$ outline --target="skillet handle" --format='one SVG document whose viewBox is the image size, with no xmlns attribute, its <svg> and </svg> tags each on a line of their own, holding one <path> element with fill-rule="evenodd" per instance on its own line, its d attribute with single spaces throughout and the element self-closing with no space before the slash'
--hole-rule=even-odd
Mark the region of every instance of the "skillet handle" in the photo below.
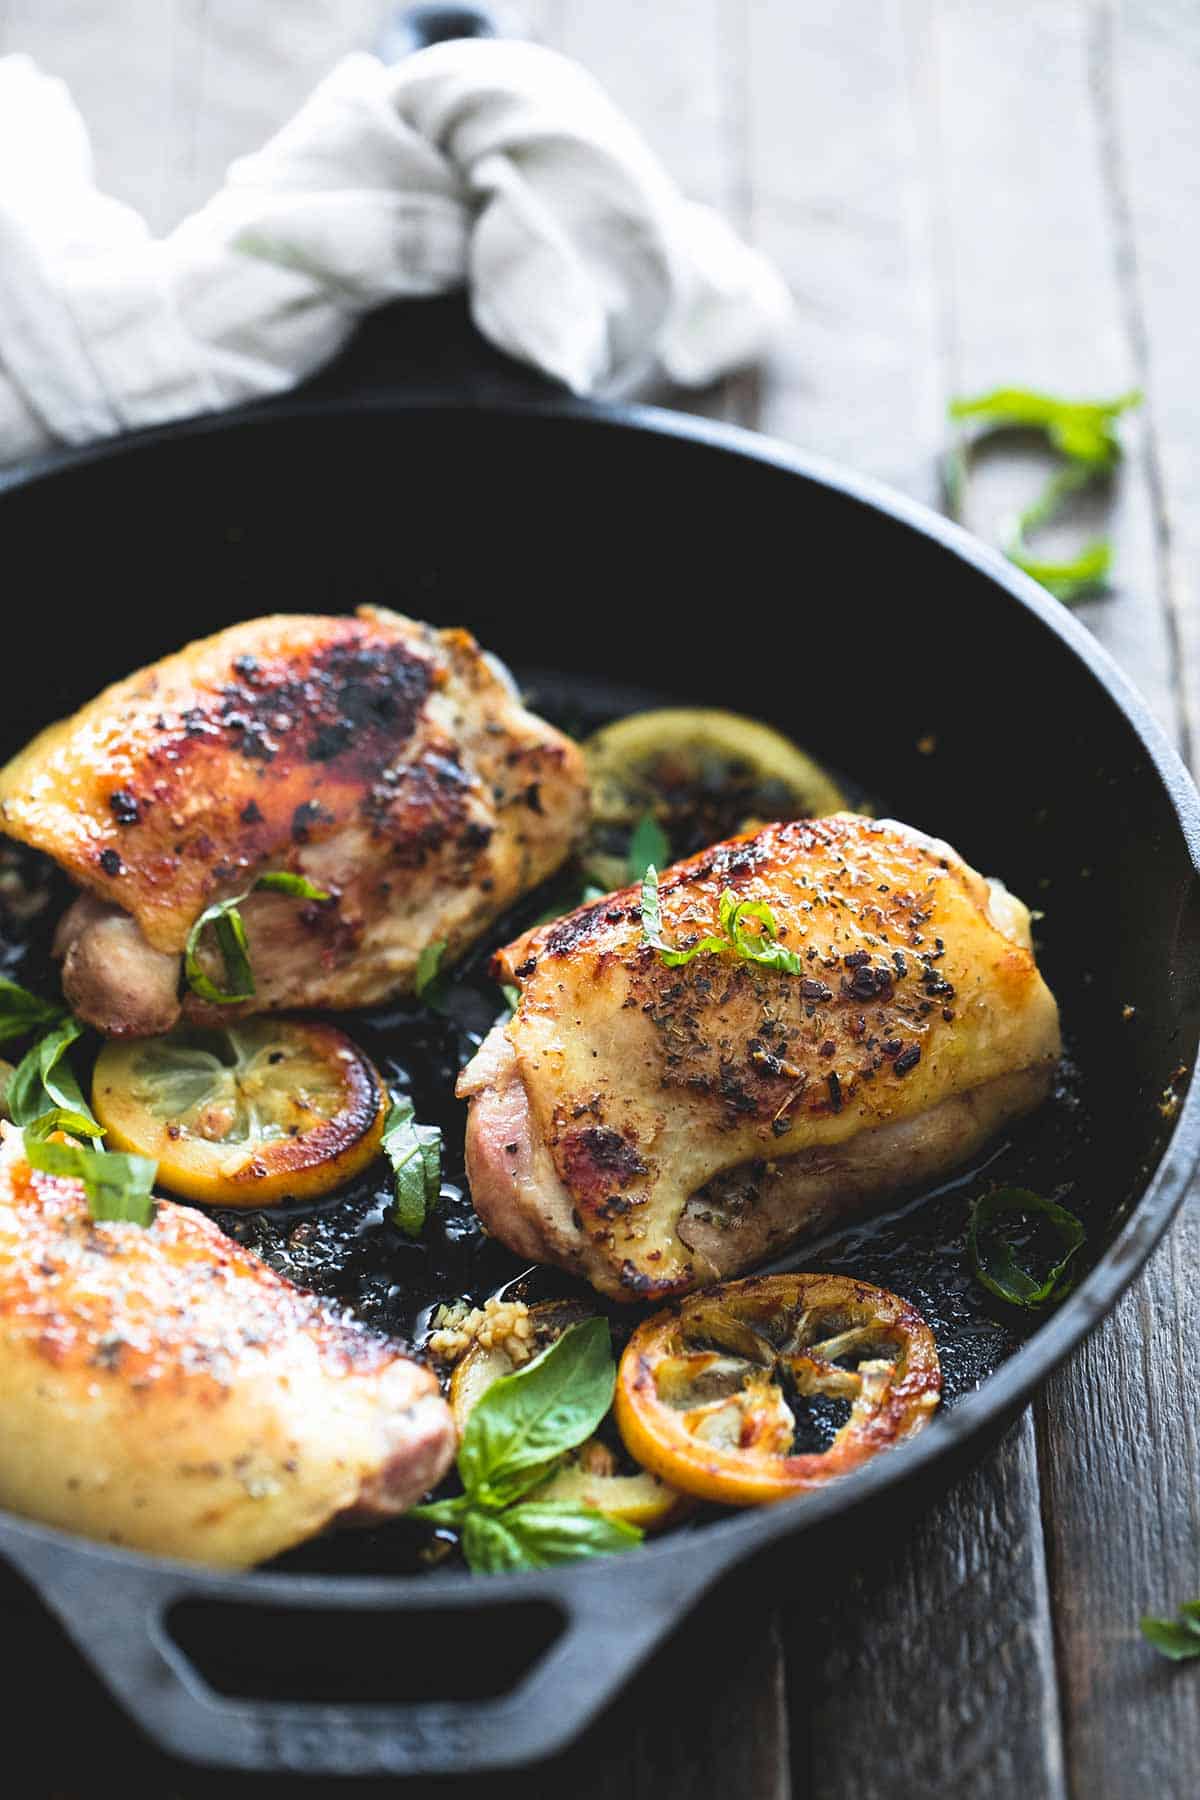
<svg viewBox="0 0 1200 1800">
<path fill-rule="evenodd" d="M 418 1579 L 397 1598 L 398 1584 L 263 1576 L 246 1581 L 117 1555 L 44 1530 L 5 1530 L 3 1550 L 33 1586 L 127 1714 L 162 1751 L 192 1765 L 240 1773 L 366 1777 L 467 1773 L 521 1765 L 554 1755 L 579 1734 L 677 1623 L 724 1559 L 710 1552 L 643 1561 L 635 1552 L 598 1571 L 552 1571 L 495 1582 L 473 1577 L 469 1594 Z M 414 1675 L 423 1690 L 421 1699 L 396 1703 L 304 1698 L 314 1668 L 338 1678 L 349 1696 L 383 1667 Z M 456 1697 L 461 1658 L 437 1655 L 439 1643 L 469 1648 L 473 1667 L 508 1658 L 511 1680 L 497 1692 Z M 273 1691 L 246 1694 L 218 1673 L 223 1692 L 211 1684 L 223 1644 L 255 1672 L 248 1685 Z M 279 1662 L 260 1650 L 263 1619 L 275 1615 Z M 512 1674 L 513 1633 L 533 1651 Z M 186 1627 L 189 1613 L 209 1621 L 200 1637 Z M 348 1643 L 356 1646 L 356 1667 L 339 1660 Z M 435 1684 L 444 1669 L 445 1699 Z"/>
<path fill-rule="evenodd" d="M 566 392 L 558 383 L 495 349 L 475 329 L 463 294 L 431 299 L 402 299 L 378 309 L 364 319 L 346 348 L 296 392 L 337 400 L 363 400 L 401 390 L 407 397 L 454 398 L 477 402 L 546 398 Z M 382 29 L 375 49 L 388 64 L 436 43 L 462 39 L 524 36 L 507 18 L 472 0 L 420 0 L 415 4 L 398 8 Z M 290 395 L 266 405 L 286 405 Z"/>
</svg>

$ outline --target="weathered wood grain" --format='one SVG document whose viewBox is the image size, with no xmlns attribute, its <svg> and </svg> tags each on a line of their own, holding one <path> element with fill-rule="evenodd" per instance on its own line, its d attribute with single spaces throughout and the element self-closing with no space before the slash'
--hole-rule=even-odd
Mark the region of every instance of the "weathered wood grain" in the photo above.
<svg viewBox="0 0 1200 1800">
<path fill-rule="evenodd" d="M 1167 1613 L 1200 1590 L 1200 1510 L 1195 1396 L 1200 1382 L 1200 1195 L 1194 1195 L 1169 1239 L 1118 1311 L 1050 1385 L 1037 1411 L 1047 1503 L 1047 1529 L 1069 1759 L 1076 1791 L 1124 1797 L 1189 1791 L 1200 1760 L 1200 1690 L 1193 1669 L 1167 1666 L 1144 1645 L 1136 1628 L 1142 1611 Z M 1148 396 L 1143 465 L 1154 512 L 1155 548 L 1136 576 L 1145 615 L 1165 621 L 1171 688 L 1163 708 L 1167 727 L 1195 752 L 1194 722 L 1200 689 L 1197 628 L 1200 473 L 1200 359 L 1195 344 L 1195 306 L 1184 294 L 1179 224 L 1200 198 L 1200 18 L 1190 6 L 1158 5 L 1095 12 L 1089 48 L 1093 107 L 1102 146 L 1108 240 L 1113 248 L 1131 351 Z M 1120 657 L 1135 680 L 1147 680 L 1138 644 L 1130 642 Z"/>
</svg>

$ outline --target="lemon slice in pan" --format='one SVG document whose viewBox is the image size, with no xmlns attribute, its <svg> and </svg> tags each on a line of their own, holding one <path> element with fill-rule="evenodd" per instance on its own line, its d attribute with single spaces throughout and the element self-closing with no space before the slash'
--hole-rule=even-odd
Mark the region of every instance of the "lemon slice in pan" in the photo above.
<svg viewBox="0 0 1200 1800">
<path fill-rule="evenodd" d="M 766 822 L 821 815 L 841 810 L 847 803 L 836 783 L 821 766 L 780 732 L 758 721 L 719 709 L 666 708 L 633 714 L 599 730 L 583 746 L 590 776 L 594 824 L 587 857 L 589 874 L 606 887 L 619 887 L 628 880 L 628 840 L 638 823 L 649 815 L 662 828 L 674 859 Z"/>
<path fill-rule="evenodd" d="M 157 1159 L 161 1185 L 188 1199 L 219 1206 L 261 1206 L 285 1197 L 316 1198 L 343 1184 L 379 1154 L 387 1101 L 381 1078 L 367 1057 L 340 1030 L 326 1024 L 273 1018 L 247 1020 L 212 1030 L 181 1030 L 160 1038 L 108 1043 L 96 1059 L 91 1105 L 107 1132 L 107 1146 Z"/>
</svg>

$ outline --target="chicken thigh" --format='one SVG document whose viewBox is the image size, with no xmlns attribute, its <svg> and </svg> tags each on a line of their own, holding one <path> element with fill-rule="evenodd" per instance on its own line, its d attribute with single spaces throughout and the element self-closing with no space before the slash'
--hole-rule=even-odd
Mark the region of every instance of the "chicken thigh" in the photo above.
<svg viewBox="0 0 1200 1800">
<path fill-rule="evenodd" d="M 895 1190 L 916 1186 L 969 1159 L 995 1132 L 1046 1097 L 1061 1048 L 1056 1004 L 1035 963 L 1026 908 L 997 883 L 985 881 L 946 845 L 898 823 L 845 815 L 768 827 L 717 846 L 665 872 L 659 888 L 664 939 L 681 950 L 720 930 L 719 902 L 724 891 L 770 907 L 781 946 L 799 955 L 799 974 L 705 950 L 681 966 L 668 966 L 644 935 L 637 889 L 625 889 L 524 936 L 497 957 L 501 977 L 521 989 L 515 1017 L 495 1028 L 460 1078 L 458 1093 L 470 1100 L 466 1150 L 473 1201 L 485 1226 L 522 1257 L 561 1264 L 617 1299 L 655 1298 L 736 1274 L 838 1216 Z"/>
<path fill-rule="evenodd" d="M 197 1212 L 160 1200 L 152 1226 L 94 1221 L 79 1182 L 30 1170 L 19 1131 L 5 1124 L 0 1148 L 0 1507 L 106 1542 L 211 1565 L 244 1566 L 277 1554 L 339 1519 L 377 1519 L 403 1511 L 440 1479 L 455 1452 L 454 1424 L 433 1375 L 386 1341 L 291 1286 Z"/>
<path fill-rule="evenodd" d="M 267 870 L 301 874 L 330 897 L 319 903 L 272 891 L 252 892 L 242 906 L 256 995 L 236 1009 L 184 994 L 182 1012 L 196 1022 L 285 1007 L 354 1008 L 411 989 L 421 948 L 442 939 L 451 960 L 521 894 L 563 862 L 587 817 L 587 785 L 580 752 L 570 740 L 523 708 L 504 672 L 464 630 L 435 630 L 381 609 L 362 608 L 355 617 L 273 616 L 232 627 L 115 684 L 71 718 L 47 728 L 0 773 L 0 830 L 53 856 L 85 892 L 60 923 L 65 994 L 80 1017 L 108 1035 L 149 1036 L 169 1029 L 178 1017 L 181 958 L 192 924 L 211 903 L 243 893 Z M 222 989 L 224 967 L 212 944 L 202 946 L 205 973 Z"/>
</svg>

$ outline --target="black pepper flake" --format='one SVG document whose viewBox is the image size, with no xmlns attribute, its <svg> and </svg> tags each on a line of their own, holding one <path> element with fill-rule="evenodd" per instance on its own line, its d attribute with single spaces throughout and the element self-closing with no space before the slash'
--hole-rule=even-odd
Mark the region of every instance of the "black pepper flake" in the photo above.
<svg viewBox="0 0 1200 1800">
<path fill-rule="evenodd" d="M 848 954 L 843 958 L 844 964 L 848 969 L 857 969 L 869 963 L 871 954 L 863 949 L 856 952 Z"/>
<path fill-rule="evenodd" d="M 834 1040 L 825 1040 L 821 1045 L 819 1051 L 820 1056 L 825 1057 L 832 1056 L 836 1050 L 836 1044 Z"/>
<path fill-rule="evenodd" d="M 842 1098 L 840 1081 L 836 1071 L 831 1071 L 827 1078 L 827 1082 L 831 1104 L 834 1112 L 839 1113 L 842 1108 Z"/>
<path fill-rule="evenodd" d="M 896 1058 L 893 1067 L 896 1074 L 901 1076 L 905 1075 L 918 1065 L 921 1058 L 921 1048 L 919 1044 L 914 1043 L 907 1046 Z"/>
<path fill-rule="evenodd" d="M 542 804 L 539 783 L 535 782 L 525 789 L 521 797 L 523 804 L 531 811 L 540 816 L 544 810 Z"/>
<path fill-rule="evenodd" d="M 116 822 L 123 825 L 131 825 L 137 823 L 140 817 L 140 808 L 138 800 L 127 789 L 118 789 L 109 796 L 109 806 Z"/>
<path fill-rule="evenodd" d="M 263 822 L 263 815 L 257 803 L 252 798 L 240 813 L 240 821 L 246 825 L 253 825 Z"/>
<path fill-rule="evenodd" d="M 802 997 L 806 1000 L 816 1002 L 825 1002 L 832 999 L 832 990 L 823 982 L 815 978 L 805 977 L 800 984 L 800 990 Z"/>
<path fill-rule="evenodd" d="M 109 876 L 118 876 L 124 872 L 124 865 L 118 852 L 111 848 L 105 848 L 100 854 L 98 860 L 101 868 Z"/>
<path fill-rule="evenodd" d="M 514 977 L 519 980 L 526 979 L 534 973 L 537 967 L 536 958 L 531 957 L 514 969 Z"/>
</svg>

